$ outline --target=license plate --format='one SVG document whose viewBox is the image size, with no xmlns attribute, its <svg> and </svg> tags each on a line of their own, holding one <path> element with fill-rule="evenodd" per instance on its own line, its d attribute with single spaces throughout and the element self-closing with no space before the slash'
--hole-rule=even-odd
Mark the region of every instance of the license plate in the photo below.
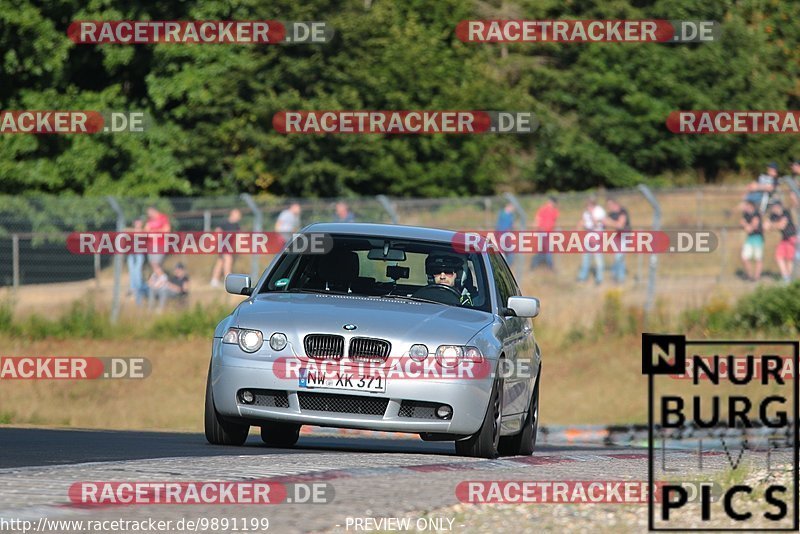
<svg viewBox="0 0 800 534">
<path fill-rule="evenodd" d="M 309 389 L 320 388 L 358 391 L 373 392 L 385 392 L 386 386 L 386 378 L 380 375 L 360 376 L 352 373 L 337 371 L 332 371 L 310 370 L 306 368 L 301 368 L 299 378 L 299 386 Z"/>
</svg>

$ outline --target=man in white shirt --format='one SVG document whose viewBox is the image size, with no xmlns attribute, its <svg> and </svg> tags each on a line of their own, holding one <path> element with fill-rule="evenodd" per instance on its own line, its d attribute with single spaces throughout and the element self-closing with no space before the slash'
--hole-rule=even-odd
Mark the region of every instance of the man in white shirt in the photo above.
<svg viewBox="0 0 800 534">
<path fill-rule="evenodd" d="M 606 212 L 601 206 L 597 204 L 596 198 L 592 196 L 587 200 L 586 209 L 583 213 L 577 229 L 587 231 L 601 231 L 605 228 L 603 222 L 606 217 Z M 581 265 L 578 276 L 578 281 L 582 282 L 588 279 L 591 264 L 594 263 L 595 279 L 597 285 L 601 284 L 603 280 L 604 263 L 603 254 L 599 253 L 583 253 Z"/>
<path fill-rule="evenodd" d="M 301 206 L 295 202 L 281 212 L 278 217 L 275 224 L 274 231 L 279 233 L 285 242 L 288 242 L 293 238 L 293 233 L 300 229 L 300 222 Z"/>
</svg>

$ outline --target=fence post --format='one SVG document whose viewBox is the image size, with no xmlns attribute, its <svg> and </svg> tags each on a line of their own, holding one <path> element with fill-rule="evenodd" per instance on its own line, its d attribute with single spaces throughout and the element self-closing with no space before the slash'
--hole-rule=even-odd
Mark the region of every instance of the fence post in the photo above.
<svg viewBox="0 0 800 534">
<path fill-rule="evenodd" d="M 721 259 L 720 272 L 717 278 L 717 282 L 721 282 L 727 269 L 728 243 L 728 235 L 727 227 L 723 226 L 720 232 L 720 239 L 719 248 Z"/>
<path fill-rule="evenodd" d="M 95 283 L 96 286 L 99 290 L 100 282 L 100 277 L 99 279 L 101 269 L 100 254 L 95 253 L 93 259 L 93 264 Z"/>
<path fill-rule="evenodd" d="M 12 234 L 12 263 L 13 281 L 12 283 L 14 299 L 16 302 L 16 296 L 20 283 L 19 251 L 19 238 L 18 234 Z"/>
<path fill-rule="evenodd" d="M 703 189 L 698 189 L 696 193 L 696 228 L 701 229 L 703 228 Z"/>
<path fill-rule="evenodd" d="M 389 216 L 392 224 L 396 225 L 399 224 L 399 219 L 396 211 L 394 205 L 390 201 L 386 195 L 381 194 L 376 196 L 376 200 L 378 201 Z"/>
<path fill-rule="evenodd" d="M 528 226 L 527 221 L 527 214 L 516 196 L 513 193 L 507 192 L 503 195 L 507 201 L 513 205 L 514 209 L 518 216 L 520 223 L 519 228 L 522 230 L 526 230 Z M 524 258 L 517 257 L 512 263 L 512 271 L 516 276 L 517 279 L 521 282 L 523 275 L 529 262 L 526 262 Z"/>
<path fill-rule="evenodd" d="M 503 195 L 507 201 L 511 203 L 517 213 L 520 220 L 520 229 L 527 229 L 527 215 L 524 209 L 518 199 L 513 193 L 508 192 Z"/>
<path fill-rule="evenodd" d="M 203 231 L 206 232 L 210 232 L 211 230 L 211 215 L 210 210 L 206 209 L 203 213 Z"/>
<path fill-rule="evenodd" d="M 114 257 L 114 279 L 112 291 L 112 297 L 111 320 L 112 324 L 117 322 L 119 316 L 120 308 L 121 275 L 122 267 L 122 256 L 117 253 Z M 116 214 L 116 231 L 123 231 L 125 227 L 125 216 L 117 200 L 112 196 L 107 196 L 107 200 Z"/>
<path fill-rule="evenodd" d="M 645 319 L 652 310 L 654 305 L 655 294 L 656 275 L 658 259 L 657 254 L 651 254 L 649 263 L 648 284 L 645 305 Z M 645 184 L 640 184 L 636 186 L 653 208 L 653 230 L 658 232 L 661 228 L 661 208 L 658 201 L 650 189 Z"/>
<path fill-rule="evenodd" d="M 242 193 L 240 196 L 247 205 L 254 215 L 253 232 L 263 232 L 263 216 L 261 211 L 251 196 L 246 193 Z M 260 274 L 259 257 L 254 254 L 251 258 L 251 278 L 255 284 L 258 279 Z"/>
</svg>

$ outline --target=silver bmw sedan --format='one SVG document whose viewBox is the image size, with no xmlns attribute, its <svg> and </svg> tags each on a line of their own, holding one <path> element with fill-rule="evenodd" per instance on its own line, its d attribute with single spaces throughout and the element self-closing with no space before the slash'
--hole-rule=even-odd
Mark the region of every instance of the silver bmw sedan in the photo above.
<svg viewBox="0 0 800 534">
<path fill-rule="evenodd" d="M 251 426 L 259 427 L 265 444 L 288 448 L 296 443 L 302 425 L 415 433 L 425 440 L 453 441 L 459 455 L 492 458 L 502 455 L 530 455 L 534 449 L 538 424 L 541 354 L 533 334 L 532 319 L 539 314 L 539 299 L 523 296 L 503 256 L 493 249 L 471 252 L 457 245 L 457 232 L 427 228 L 377 224 L 327 223 L 308 226 L 297 236 L 325 236 L 324 253 L 304 251 L 290 244 L 273 261 L 254 285 L 247 275 L 230 274 L 224 282 L 227 292 L 248 297 L 216 326 L 206 391 L 205 434 L 211 444 L 240 445 L 246 441 Z"/>
</svg>

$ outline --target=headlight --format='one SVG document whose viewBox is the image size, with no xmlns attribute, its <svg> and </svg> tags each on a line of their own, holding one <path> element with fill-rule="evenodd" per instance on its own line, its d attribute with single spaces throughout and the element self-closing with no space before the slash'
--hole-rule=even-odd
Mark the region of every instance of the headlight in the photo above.
<svg viewBox="0 0 800 534">
<path fill-rule="evenodd" d="M 483 362 L 483 356 L 478 347 L 470 346 L 443 345 L 438 347 L 436 354 L 436 360 L 441 366 L 450 368 L 455 367 L 461 362 L 466 361 L 477 363 Z"/>
<path fill-rule="evenodd" d="M 263 344 L 263 337 L 261 331 L 241 329 L 239 336 L 239 347 L 246 352 L 255 352 L 260 349 Z"/>
<path fill-rule="evenodd" d="M 238 344 L 241 349 L 246 352 L 251 353 L 258 351 L 263 346 L 263 337 L 261 332 L 256 330 L 230 328 L 225 334 L 222 339 L 223 343 L 232 344 Z"/>
<path fill-rule="evenodd" d="M 424 360 L 428 357 L 428 349 L 426 345 L 420 344 L 415 344 L 410 348 L 409 353 L 410 358 L 415 361 L 420 362 Z"/>
<path fill-rule="evenodd" d="M 463 349 L 461 346 L 443 345 L 438 347 L 436 354 L 436 359 L 438 363 L 444 367 L 456 367 L 463 355 Z"/>
<path fill-rule="evenodd" d="M 269 344 L 272 349 L 276 351 L 280 351 L 287 346 L 287 338 L 285 334 L 281 333 L 273 333 L 269 340 Z"/>
</svg>

